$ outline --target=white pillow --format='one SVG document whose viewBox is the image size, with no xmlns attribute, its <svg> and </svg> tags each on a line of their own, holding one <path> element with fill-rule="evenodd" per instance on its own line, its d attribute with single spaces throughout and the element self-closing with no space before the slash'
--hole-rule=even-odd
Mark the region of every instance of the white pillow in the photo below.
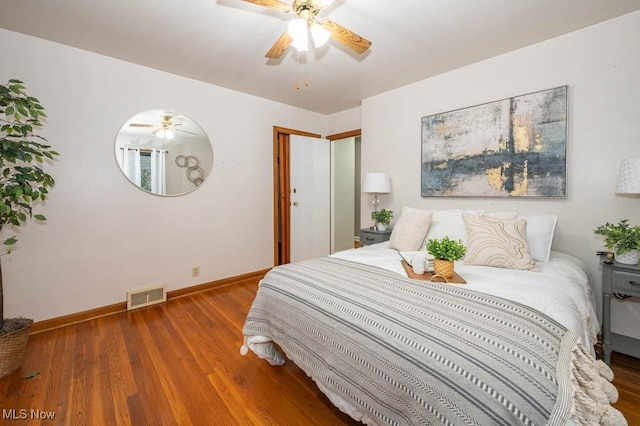
<svg viewBox="0 0 640 426">
<path fill-rule="evenodd" d="M 416 251 L 421 250 L 424 246 L 424 241 L 430 226 L 432 217 L 432 212 L 419 210 L 405 213 L 404 208 L 401 216 L 394 226 L 390 238 L 389 247 L 401 251 Z"/>
<path fill-rule="evenodd" d="M 484 212 L 482 213 L 482 217 L 484 217 L 494 219 L 516 219 L 518 215 L 518 212 L 504 211 L 500 212 Z"/>
<path fill-rule="evenodd" d="M 520 219 L 492 219 L 470 214 L 462 214 L 466 226 L 468 241 L 466 256 L 464 260 L 465 264 L 497 267 L 509 269 L 531 270 L 535 268 L 535 263 L 530 255 L 527 239 L 527 221 Z"/>
<path fill-rule="evenodd" d="M 530 252 L 534 260 L 545 262 L 549 261 L 552 244 L 557 221 L 557 215 L 519 215 L 517 219 L 524 219 L 527 223 L 527 238 L 529 245 Z"/>
<path fill-rule="evenodd" d="M 440 239 L 446 236 L 453 240 L 462 240 L 466 246 L 467 236 L 464 222 L 462 216 L 463 212 L 471 214 L 481 215 L 483 212 L 482 210 L 454 209 L 449 210 L 434 210 L 431 225 L 426 240 L 433 239 Z"/>
</svg>

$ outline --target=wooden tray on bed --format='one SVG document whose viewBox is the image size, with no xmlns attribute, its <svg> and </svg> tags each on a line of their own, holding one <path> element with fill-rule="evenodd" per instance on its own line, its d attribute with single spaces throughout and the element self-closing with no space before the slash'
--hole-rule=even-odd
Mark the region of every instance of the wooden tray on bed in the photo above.
<svg viewBox="0 0 640 426">
<path fill-rule="evenodd" d="M 403 267 L 410 278 L 420 280 L 435 282 L 439 282 L 451 284 L 466 284 L 465 280 L 455 272 L 451 278 L 445 279 L 439 276 L 433 279 L 434 273 L 426 270 L 424 274 L 415 274 L 411 266 L 404 260 L 401 261 Z"/>
</svg>

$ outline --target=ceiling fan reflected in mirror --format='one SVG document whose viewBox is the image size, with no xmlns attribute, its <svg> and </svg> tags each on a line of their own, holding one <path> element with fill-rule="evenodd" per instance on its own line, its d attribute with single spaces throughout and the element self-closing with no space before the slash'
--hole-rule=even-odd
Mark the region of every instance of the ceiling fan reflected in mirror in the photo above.
<svg viewBox="0 0 640 426">
<path fill-rule="evenodd" d="M 346 28 L 328 19 L 318 20 L 317 15 L 335 0 L 295 0 L 290 4 L 277 0 L 243 0 L 248 2 L 285 13 L 293 12 L 298 17 L 290 22 L 288 28 L 265 55 L 268 59 L 276 59 L 281 57 L 288 47 L 292 45 L 299 51 L 307 51 L 311 40 L 315 47 L 320 47 L 332 38 L 358 53 L 363 53 L 371 46 L 371 42 Z"/>
<path fill-rule="evenodd" d="M 198 134 L 185 130 L 177 128 L 182 125 L 180 117 L 173 117 L 170 115 L 163 115 L 159 124 L 155 124 L 133 123 L 129 124 L 130 127 L 145 128 L 157 128 L 151 133 L 163 139 L 172 140 L 175 136 L 175 132 L 177 131 L 194 135 Z"/>
</svg>

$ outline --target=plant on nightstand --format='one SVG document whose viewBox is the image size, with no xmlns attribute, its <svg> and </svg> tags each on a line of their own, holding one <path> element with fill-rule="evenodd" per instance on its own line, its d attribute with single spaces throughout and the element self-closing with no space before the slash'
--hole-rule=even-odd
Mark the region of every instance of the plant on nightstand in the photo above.
<svg viewBox="0 0 640 426">
<path fill-rule="evenodd" d="M 454 270 L 454 261 L 462 259 L 466 253 L 466 248 L 462 240 L 452 240 L 446 236 L 441 239 L 430 239 L 427 241 L 426 248 L 427 252 L 434 256 L 434 274 L 449 278 L 453 276 Z"/>
<path fill-rule="evenodd" d="M 389 210 L 382 208 L 384 209 L 377 210 L 372 212 L 371 215 L 372 220 L 374 220 L 376 224 L 376 229 L 379 231 L 385 231 L 389 225 L 391 220 L 393 217 L 393 211 Z"/>
<path fill-rule="evenodd" d="M 604 237 L 605 246 L 609 249 L 613 249 L 616 261 L 625 264 L 637 264 L 640 260 L 640 226 L 631 227 L 628 222 L 628 219 L 622 219 L 616 225 L 608 222 L 603 225 L 598 226 L 594 231 L 595 235 L 600 235 Z"/>
<path fill-rule="evenodd" d="M 42 143 L 45 139 L 33 133 L 33 128 L 42 126 L 40 119 L 46 117 L 45 111 L 37 99 L 26 94 L 25 87 L 21 81 L 12 79 L 5 85 L 0 85 L 0 167 L 2 171 L 0 175 L 0 231 L 21 226 L 30 218 L 40 221 L 46 220 L 45 216 L 32 213 L 32 205 L 47 198 L 49 189 L 55 182 L 53 178 L 42 170 L 39 165 L 59 154 L 48 145 Z M 4 377 L 18 369 L 22 361 L 32 320 L 25 318 L 4 319 L 4 311 L 1 260 L 0 256 L 0 378 Z M 11 236 L 0 242 L 8 247 L 16 243 L 16 236 Z M 10 253 L 8 248 L 1 256 Z"/>
</svg>

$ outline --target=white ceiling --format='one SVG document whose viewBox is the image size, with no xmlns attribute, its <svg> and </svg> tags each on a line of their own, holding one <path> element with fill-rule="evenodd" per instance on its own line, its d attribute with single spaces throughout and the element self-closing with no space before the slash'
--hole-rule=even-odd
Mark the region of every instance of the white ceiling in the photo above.
<svg viewBox="0 0 640 426">
<path fill-rule="evenodd" d="M 338 0 L 321 14 L 370 40 L 373 48 L 361 55 L 355 54 L 333 40 L 314 54 L 308 54 L 306 65 L 299 65 L 294 47 L 290 47 L 278 61 L 268 60 L 263 56 L 283 32 L 293 14 L 284 14 L 240 0 L 0 0 L 0 27 L 192 78 L 324 114 L 330 114 L 358 106 L 362 99 L 472 63 L 535 43 L 640 9 L 640 0 Z M 303 85 L 300 89 L 295 88 L 298 81 Z M 310 85 L 304 86 L 305 75 Z"/>
</svg>

